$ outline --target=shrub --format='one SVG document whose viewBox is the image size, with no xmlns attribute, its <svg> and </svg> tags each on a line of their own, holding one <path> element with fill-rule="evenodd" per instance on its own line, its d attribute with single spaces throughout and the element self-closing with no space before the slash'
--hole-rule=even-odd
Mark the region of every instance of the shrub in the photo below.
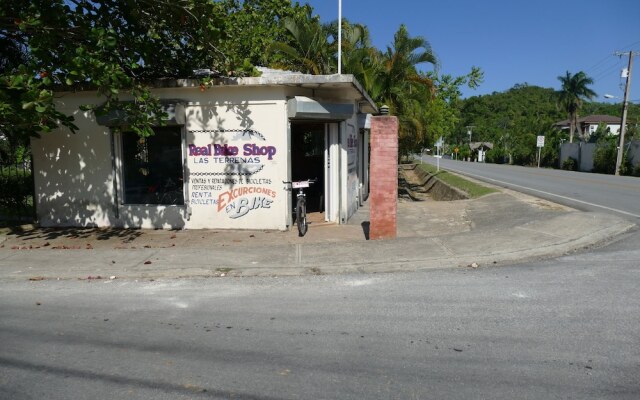
<svg viewBox="0 0 640 400">
<path fill-rule="evenodd" d="M 616 142 L 612 140 L 605 141 L 607 142 L 602 142 L 596 149 L 594 153 L 594 172 L 608 174 L 614 174 L 617 161 L 617 146 Z M 628 152 L 623 154 L 622 162 L 620 168 L 620 175 L 631 175 L 634 173 L 634 169 L 629 158 Z"/>
<path fill-rule="evenodd" d="M 575 158 L 569 157 L 569 158 L 565 160 L 562 164 L 562 169 L 565 170 L 573 171 L 577 171 L 578 162 Z"/>
<path fill-rule="evenodd" d="M 615 172 L 615 168 L 617 155 L 617 150 L 616 143 L 610 140 L 608 141 L 599 143 L 598 147 L 595 149 L 594 156 L 594 172 L 608 174 L 612 174 Z"/>
<path fill-rule="evenodd" d="M 33 184 L 31 174 L 26 174 L 0 174 L 0 186 L 2 189 L 0 192 L 0 214 L 7 216 L 33 217 Z"/>
</svg>

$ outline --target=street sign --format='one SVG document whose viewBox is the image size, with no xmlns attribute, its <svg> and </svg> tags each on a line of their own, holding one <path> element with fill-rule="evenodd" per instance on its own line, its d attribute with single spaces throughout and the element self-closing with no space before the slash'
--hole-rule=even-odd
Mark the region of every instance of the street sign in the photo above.
<svg viewBox="0 0 640 400">
<path fill-rule="evenodd" d="M 455 153 L 458 153 L 459 152 L 459 148 L 457 147 L 455 147 L 454 150 Z"/>
<path fill-rule="evenodd" d="M 545 137 L 546 136 L 537 136 L 537 147 L 542 148 L 540 147 L 544 147 Z"/>
</svg>

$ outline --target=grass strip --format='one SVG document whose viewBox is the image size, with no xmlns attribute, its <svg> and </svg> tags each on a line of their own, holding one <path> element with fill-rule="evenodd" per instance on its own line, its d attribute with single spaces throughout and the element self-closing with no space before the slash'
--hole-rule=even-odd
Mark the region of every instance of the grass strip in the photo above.
<svg viewBox="0 0 640 400">
<path fill-rule="evenodd" d="M 468 194 L 470 198 L 477 198 L 492 193 L 497 192 L 497 190 L 469 181 L 458 175 L 452 174 L 445 170 L 441 169 L 438 172 L 436 166 L 429 164 L 419 164 L 417 167 L 422 169 L 441 180 L 443 182 L 451 186 L 463 191 Z"/>
</svg>

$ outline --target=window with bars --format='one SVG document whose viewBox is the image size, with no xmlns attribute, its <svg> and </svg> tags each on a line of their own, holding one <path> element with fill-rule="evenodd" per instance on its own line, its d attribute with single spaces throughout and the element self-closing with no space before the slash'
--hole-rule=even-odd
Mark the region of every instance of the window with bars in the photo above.
<svg viewBox="0 0 640 400">
<path fill-rule="evenodd" d="M 124 204 L 179 205 L 184 205 L 182 149 L 182 136 L 180 127 L 159 127 L 154 129 L 154 135 L 146 138 L 142 138 L 131 132 L 122 133 L 122 156 Z"/>
</svg>

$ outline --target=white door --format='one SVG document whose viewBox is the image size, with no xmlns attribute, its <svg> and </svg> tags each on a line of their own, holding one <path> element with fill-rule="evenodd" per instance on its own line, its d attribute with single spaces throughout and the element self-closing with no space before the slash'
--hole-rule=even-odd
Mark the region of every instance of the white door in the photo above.
<svg viewBox="0 0 640 400">
<path fill-rule="evenodd" d="M 339 142 L 339 123 L 327 123 L 325 131 L 325 186 L 324 190 L 325 194 L 325 221 L 334 222 L 339 222 L 339 187 L 340 189 L 339 178 L 340 169 L 339 160 L 339 153 L 340 149 Z"/>
</svg>

